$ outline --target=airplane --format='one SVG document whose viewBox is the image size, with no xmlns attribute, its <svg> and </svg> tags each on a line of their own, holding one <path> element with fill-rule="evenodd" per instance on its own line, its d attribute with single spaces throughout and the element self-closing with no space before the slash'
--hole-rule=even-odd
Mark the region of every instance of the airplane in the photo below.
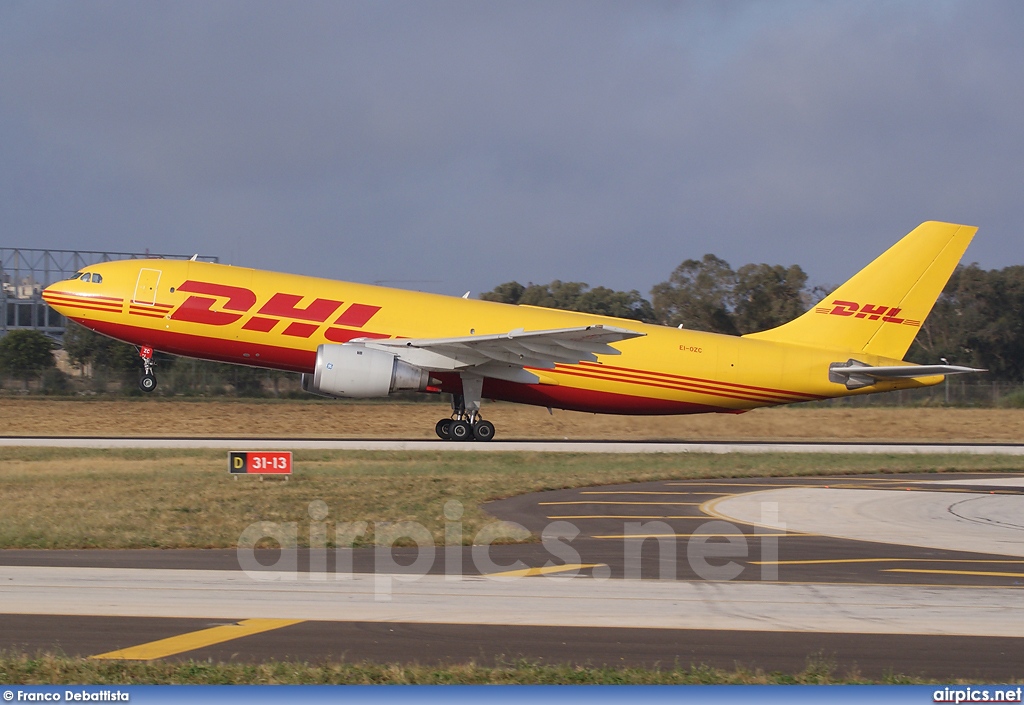
<svg viewBox="0 0 1024 705">
<path fill-rule="evenodd" d="M 440 439 L 490 441 L 496 433 L 493 424 L 481 416 L 481 400 L 500 400 L 584 412 L 632 415 L 739 413 L 756 408 L 940 384 L 946 375 L 985 371 L 951 364 L 912 364 L 902 359 L 978 228 L 950 223 L 924 222 L 804 314 L 776 328 L 741 336 L 729 336 L 582 313 L 460 298 L 188 260 L 150 259 L 113 261 L 90 266 L 44 290 L 43 299 L 63 315 L 96 332 L 137 346 L 144 363 L 139 388 L 150 393 L 156 386 L 153 350 L 181 356 L 302 373 L 302 389 L 317 395 L 345 398 L 373 398 L 406 391 L 451 394 L 452 413 L 434 428 Z M 839 244 L 835 251 L 851 255 L 861 251 L 858 245 Z"/>
</svg>

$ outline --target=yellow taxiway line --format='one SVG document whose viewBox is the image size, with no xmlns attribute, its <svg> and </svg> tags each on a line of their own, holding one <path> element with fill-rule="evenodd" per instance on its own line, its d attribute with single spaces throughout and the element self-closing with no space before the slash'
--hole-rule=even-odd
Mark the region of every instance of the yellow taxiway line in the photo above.
<svg viewBox="0 0 1024 705">
<path fill-rule="evenodd" d="M 752 561 L 751 564 L 762 565 L 808 565 L 831 564 L 869 563 L 897 562 L 902 563 L 948 563 L 995 564 L 1024 564 L 1023 560 L 993 559 L 937 559 L 903 558 L 886 557 L 884 558 L 821 559 L 770 561 Z"/>
<path fill-rule="evenodd" d="M 655 515 L 562 515 L 560 516 L 547 516 L 546 518 L 550 520 L 591 519 L 669 519 L 674 520 L 685 519 L 707 521 L 711 520 L 705 515 L 681 515 L 677 516 Z"/>
<path fill-rule="evenodd" d="M 820 483 L 815 485 L 801 484 L 757 483 L 707 482 L 693 481 L 690 482 L 666 483 L 666 486 L 679 487 L 707 487 L 711 486 L 734 487 L 765 487 L 781 489 L 790 488 L 806 488 L 821 487 Z"/>
<path fill-rule="evenodd" d="M 594 501 L 586 500 L 584 501 L 569 501 L 541 502 L 537 504 L 541 506 L 566 505 L 628 505 L 651 506 L 660 506 L 664 505 L 671 506 L 700 506 L 700 502 L 656 502 L 612 501 L 598 500 Z"/>
<path fill-rule="evenodd" d="M 602 563 L 595 564 L 568 564 L 531 568 L 486 574 L 485 577 L 531 577 L 535 576 L 548 575 L 597 567 L 607 565 Z"/>
<path fill-rule="evenodd" d="M 130 660 L 147 661 L 165 657 L 233 640 L 239 638 L 265 632 L 300 623 L 306 620 L 284 619 L 246 619 L 234 624 L 217 626 L 139 645 L 92 656 L 91 659 L 114 660 Z"/>
<path fill-rule="evenodd" d="M 615 535 L 595 535 L 589 538 L 598 539 L 671 538 L 708 537 L 724 537 L 741 536 L 745 538 L 778 537 L 796 537 L 817 536 L 816 534 L 790 533 L 732 533 L 714 532 L 706 533 L 702 532 L 700 533 L 675 533 Z"/>
<path fill-rule="evenodd" d="M 1024 578 L 1024 573 L 1016 573 L 985 571 L 952 570 L 932 569 L 887 569 L 881 572 L 913 573 L 922 574 L 957 575 L 972 576 L 1005 577 L 1020 578 Z"/>
<path fill-rule="evenodd" d="M 585 495 L 657 495 L 661 496 L 668 495 L 681 495 L 688 496 L 703 495 L 718 496 L 722 492 L 685 492 L 665 491 L 661 492 L 657 491 L 583 491 L 578 494 Z"/>
</svg>

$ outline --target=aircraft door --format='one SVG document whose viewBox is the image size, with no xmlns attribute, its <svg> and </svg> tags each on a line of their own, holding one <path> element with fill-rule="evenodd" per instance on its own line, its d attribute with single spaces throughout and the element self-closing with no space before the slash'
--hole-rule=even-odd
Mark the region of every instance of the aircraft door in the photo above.
<svg viewBox="0 0 1024 705">
<path fill-rule="evenodd" d="M 151 306 L 155 304 L 158 284 L 162 273 L 161 270 L 144 268 L 140 269 L 132 302 L 133 303 Z"/>
</svg>

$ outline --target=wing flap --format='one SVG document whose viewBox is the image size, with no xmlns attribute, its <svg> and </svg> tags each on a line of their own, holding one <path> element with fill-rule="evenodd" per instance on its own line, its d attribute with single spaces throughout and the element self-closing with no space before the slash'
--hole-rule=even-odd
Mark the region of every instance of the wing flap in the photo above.
<svg viewBox="0 0 1024 705">
<path fill-rule="evenodd" d="M 473 370 L 485 375 L 488 371 L 526 367 L 552 370 L 556 364 L 575 364 L 582 361 L 597 362 L 597 355 L 617 355 L 621 353 L 610 344 L 646 335 L 631 330 L 603 325 L 593 325 L 584 327 L 531 331 L 517 329 L 506 333 L 435 339 L 355 339 L 353 343 L 391 352 L 408 363 L 434 371 Z M 527 379 L 517 373 L 505 371 L 503 378 Z"/>
</svg>

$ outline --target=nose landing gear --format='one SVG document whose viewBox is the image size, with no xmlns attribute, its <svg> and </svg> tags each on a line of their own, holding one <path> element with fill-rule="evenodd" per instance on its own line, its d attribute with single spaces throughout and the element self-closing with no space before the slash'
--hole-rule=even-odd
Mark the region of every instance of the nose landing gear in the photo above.
<svg viewBox="0 0 1024 705">
<path fill-rule="evenodd" d="M 157 385 L 157 379 L 154 371 L 153 352 L 153 348 L 149 346 L 142 346 L 138 352 L 143 362 L 143 371 L 139 379 L 138 385 L 141 391 L 148 393 L 153 391 Z"/>
</svg>

